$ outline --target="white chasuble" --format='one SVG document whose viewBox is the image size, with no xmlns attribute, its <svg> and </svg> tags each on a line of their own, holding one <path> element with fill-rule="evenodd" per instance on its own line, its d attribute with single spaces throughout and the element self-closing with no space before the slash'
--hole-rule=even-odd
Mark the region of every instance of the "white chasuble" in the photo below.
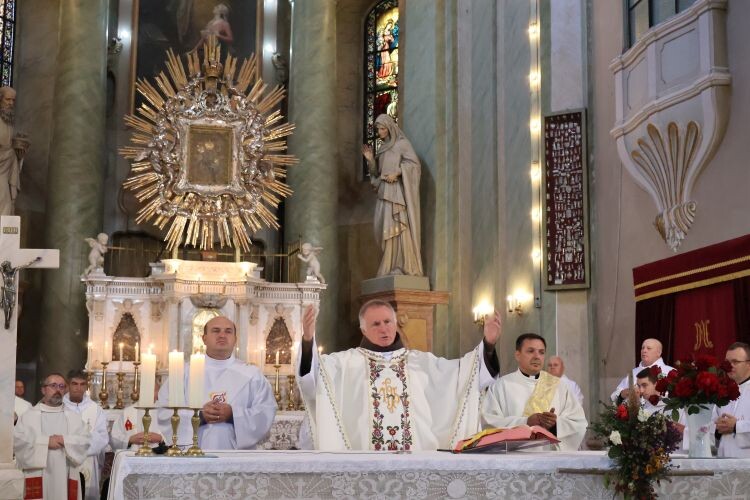
<svg viewBox="0 0 750 500">
<path fill-rule="evenodd" d="M 53 407 L 39 403 L 20 417 L 14 430 L 14 450 L 18 467 L 23 470 L 25 477 L 25 498 L 30 499 L 59 500 L 80 500 L 82 496 L 79 478 L 80 466 L 86 458 L 91 436 L 78 414 L 65 409 L 64 405 Z M 63 435 L 64 447 L 56 450 L 49 449 L 49 438 L 53 435 Z"/>
<path fill-rule="evenodd" d="M 238 360 L 233 355 L 223 361 L 206 356 L 205 373 L 205 402 L 212 400 L 229 404 L 232 409 L 232 422 L 201 423 L 198 433 L 199 446 L 205 450 L 253 449 L 257 443 L 268 435 L 276 413 L 277 406 L 270 383 L 257 367 Z M 179 410 L 180 422 L 178 429 L 178 446 L 191 446 L 193 434 L 191 421 L 192 411 Z M 168 432 L 167 444 L 171 443 L 171 410 L 161 408 L 156 412 L 158 427 Z M 167 406 L 169 391 L 169 379 L 160 388 L 157 404 L 160 407 Z M 187 402 L 190 384 L 188 366 L 185 370 L 185 398 Z"/>
<path fill-rule="evenodd" d="M 379 353 L 360 348 L 319 356 L 314 348 L 311 371 L 297 380 L 305 402 L 312 440 L 317 450 L 432 450 L 452 447 L 458 441 L 479 431 L 480 379 L 492 380 L 482 362 L 483 348 L 481 344 L 460 359 L 448 360 L 425 352 L 403 349 Z M 300 368 L 301 352 L 297 359 L 297 374 Z"/>
<path fill-rule="evenodd" d="M 81 403 L 76 403 L 70 400 L 68 393 L 63 396 L 63 404 L 67 409 L 80 415 L 85 427 L 91 435 L 87 459 L 81 467 L 86 483 L 86 490 L 83 497 L 89 500 L 98 500 L 100 496 L 100 477 L 105 457 L 105 450 L 110 440 L 106 415 L 100 406 L 91 399 L 88 394 L 84 394 Z"/>
<path fill-rule="evenodd" d="M 715 407 L 712 421 L 714 422 L 722 415 L 726 413 L 736 417 L 735 432 L 722 435 L 720 440 L 717 454 L 719 457 L 736 458 L 750 458 L 750 379 L 739 385 L 740 396 L 737 400 L 729 402 L 726 406 L 720 407 Z"/>
<path fill-rule="evenodd" d="M 527 424 L 527 420 L 530 415 L 554 409 L 557 418 L 555 431 L 557 437 L 561 442 L 555 446 L 564 451 L 574 451 L 578 449 L 588 426 L 582 407 L 565 383 L 560 383 L 560 379 L 545 372 L 540 372 L 539 379 L 525 376 L 518 370 L 498 379 L 489 389 L 483 403 L 482 418 L 484 428 L 507 428 Z"/>
</svg>

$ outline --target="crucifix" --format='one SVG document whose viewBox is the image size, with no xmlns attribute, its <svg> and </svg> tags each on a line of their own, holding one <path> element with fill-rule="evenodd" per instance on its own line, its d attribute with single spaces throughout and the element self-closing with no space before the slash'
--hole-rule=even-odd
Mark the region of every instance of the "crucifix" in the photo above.
<svg viewBox="0 0 750 500">
<path fill-rule="evenodd" d="M 20 249 L 20 216 L 1 216 L 0 221 L 0 273 L 2 277 L 2 289 L 0 293 L 0 305 L 3 311 L 3 323 L 0 327 L 0 483 L 5 484 L 3 480 L 16 480 L 7 474 L 14 474 L 12 466 L 13 446 L 13 420 L 15 371 L 16 367 L 17 328 L 18 310 L 17 304 L 18 290 L 18 275 L 20 270 L 26 268 L 59 268 L 59 249 Z M 21 474 L 21 487 L 23 489 L 23 478 Z"/>
</svg>

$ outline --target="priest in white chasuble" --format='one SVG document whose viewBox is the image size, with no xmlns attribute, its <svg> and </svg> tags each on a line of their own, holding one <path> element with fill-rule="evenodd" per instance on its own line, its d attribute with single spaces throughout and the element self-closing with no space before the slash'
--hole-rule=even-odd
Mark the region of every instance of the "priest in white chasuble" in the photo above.
<svg viewBox="0 0 750 500">
<path fill-rule="evenodd" d="M 487 428 L 507 428 L 522 425 L 537 425 L 551 431 L 561 442 L 555 446 L 564 451 L 574 451 L 578 449 L 586 431 L 588 424 L 580 404 L 567 385 L 558 378 L 543 370 L 546 345 L 545 339 L 536 334 L 528 333 L 519 336 L 516 342 L 515 358 L 520 369 L 502 377 L 491 386 L 483 402 L 482 412 L 483 426 Z"/>
<path fill-rule="evenodd" d="M 79 415 L 66 409 L 63 403 L 63 395 L 66 389 L 66 380 L 61 374 L 51 374 L 45 380 L 42 386 L 42 400 L 20 417 L 14 430 L 14 450 L 18 467 L 23 470 L 25 477 L 25 499 L 64 500 L 80 500 L 82 496 L 80 481 L 80 468 L 87 456 L 91 436 Z"/>
<path fill-rule="evenodd" d="M 739 398 L 722 407 L 715 407 L 713 416 L 716 427 L 716 433 L 719 438 L 717 456 L 728 458 L 750 458 L 750 345 L 743 342 L 737 342 L 729 345 L 725 358 L 728 363 L 732 365 L 732 369 L 729 375 L 738 385 L 740 394 Z"/>
<path fill-rule="evenodd" d="M 395 311 L 388 302 L 373 300 L 363 305 L 359 312 L 360 326 L 364 338 L 358 348 L 320 356 L 315 347 L 315 310 L 310 306 L 303 313 L 303 341 L 297 361 L 298 383 L 307 409 L 314 448 L 322 450 L 432 450 L 451 447 L 458 441 L 478 431 L 480 391 L 492 382 L 499 371 L 499 363 L 494 347 L 500 335 L 501 326 L 498 314 L 488 319 L 484 328 L 484 339 L 475 349 L 459 359 L 451 360 L 436 357 L 432 354 L 404 348 L 398 334 Z"/>
<path fill-rule="evenodd" d="M 237 339 L 236 327 L 230 319 L 219 316 L 211 319 L 204 327 L 203 341 L 206 347 L 203 406 L 200 412 L 200 425 L 198 433 L 199 446 L 205 450 L 251 449 L 268 434 L 275 416 L 277 405 L 269 382 L 259 369 L 234 357 L 234 350 Z M 193 434 L 191 420 L 193 412 L 182 410 L 178 434 L 178 446 L 191 446 Z M 160 429 L 171 429 L 172 410 L 162 408 L 157 413 Z M 157 406 L 168 407 L 170 382 L 168 379 L 160 389 Z M 189 369 L 186 365 L 184 386 L 186 402 L 190 386 Z"/>
</svg>

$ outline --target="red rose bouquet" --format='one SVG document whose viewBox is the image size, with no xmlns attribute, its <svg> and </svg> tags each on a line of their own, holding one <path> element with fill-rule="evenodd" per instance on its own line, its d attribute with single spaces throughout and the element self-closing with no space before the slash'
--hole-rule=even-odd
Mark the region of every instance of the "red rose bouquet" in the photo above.
<svg viewBox="0 0 750 500">
<path fill-rule="evenodd" d="M 692 360 L 681 360 L 676 362 L 675 369 L 665 376 L 661 375 L 661 370 L 655 366 L 650 368 L 658 378 L 655 389 L 665 396 L 664 401 L 667 409 L 672 411 L 674 420 L 678 420 L 677 409 L 686 408 L 689 415 L 698 413 L 701 408 L 708 408 L 712 404 L 723 406 L 740 397 L 739 388 L 736 382 L 727 375 L 733 367 L 726 361 L 719 362 L 715 357 L 708 355 L 698 355 Z"/>
</svg>

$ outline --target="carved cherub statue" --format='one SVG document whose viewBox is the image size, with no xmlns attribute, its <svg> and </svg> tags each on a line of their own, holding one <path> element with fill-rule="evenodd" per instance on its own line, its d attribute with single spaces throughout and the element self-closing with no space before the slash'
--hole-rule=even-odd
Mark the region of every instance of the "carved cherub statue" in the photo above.
<svg viewBox="0 0 750 500">
<path fill-rule="evenodd" d="M 91 248 L 88 257 L 89 265 L 84 272 L 83 277 L 87 276 L 92 272 L 98 270 L 102 270 L 104 261 L 104 255 L 108 249 L 107 245 L 108 239 L 108 235 L 105 233 L 99 233 L 96 238 L 84 238 Z"/>
<path fill-rule="evenodd" d="M 297 255 L 298 258 L 307 264 L 306 276 L 311 276 L 317 278 L 321 283 L 325 283 L 325 280 L 320 271 L 320 263 L 317 257 L 320 252 L 323 248 L 321 247 L 315 247 L 308 243 L 303 243 L 301 247 L 301 253 Z"/>
</svg>

